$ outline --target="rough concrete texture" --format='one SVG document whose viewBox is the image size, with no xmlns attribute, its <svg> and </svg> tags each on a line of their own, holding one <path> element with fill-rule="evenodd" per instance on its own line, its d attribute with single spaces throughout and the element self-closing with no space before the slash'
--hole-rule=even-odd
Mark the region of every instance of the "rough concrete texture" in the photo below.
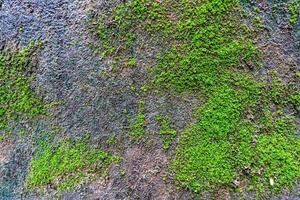
<svg viewBox="0 0 300 200">
<path fill-rule="evenodd" d="M 161 200 L 174 199 L 193 199 L 189 192 L 179 191 L 167 178 L 167 168 L 170 154 L 162 150 L 160 137 L 155 134 L 157 127 L 154 118 L 156 114 L 169 115 L 177 131 L 183 130 L 192 120 L 192 111 L 199 103 L 195 97 L 177 97 L 170 94 L 159 95 L 151 94 L 145 97 L 146 104 L 147 140 L 133 146 L 125 141 L 119 149 L 112 149 L 105 144 L 105 139 L 112 135 L 118 135 L 119 140 L 127 141 L 124 135 L 128 129 L 129 121 L 137 112 L 137 105 L 140 97 L 135 90 L 141 86 L 147 78 L 147 73 L 144 67 L 122 72 L 122 76 L 101 76 L 101 72 L 111 67 L 93 52 L 89 45 L 95 41 L 87 29 L 87 21 L 91 12 L 97 10 L 97 12 L 114 7 L 122 1 L 113 0 L 0 0 L 0 47 L 8 49 L 15 49 L 26 46 L 31 40 L 42 39 L 44 46 L 38 57 L 38 66 L 33 87 L 38 94 L 47 102 L 63 102 L 58 106 L 52 109 L 53 116 L 39 120 L 32 129 L 32 135 L 37 135 L 54 125 L 60 128 L 60 136 L 81 137 L 88 133 L 93 137 L 92 142 L 114 152 L 120 153 L 124 160 L 118 165 L 113 166 L 107 179 L 100 178 L 74 192 L 64 194 L 59 196 L 50 190 L 44 195 L 34 194 L 23 189 L 29 162 L 34 151 L 33 142 L 24 140 L 24 138 L 6 142 L 0 142 L 0 199 L 96 199 L 157 199 Z M 299 22 L 292 30 L 288 23 L 287 14 L 272 16 L 272 1 L 261 0 L 254 3 L 264 11 L 261 15 L 266 26 L 264 31 L 259 35 L 258 44 L 265 53 L 265 67 L 258 74 L 266 74 L 271 69 L 277 69 L 285 80 L 289 80 L 290 71 L 300 67 L 300 33 Z M 152 64 L 159 48 L 149 44 L 138 56 L 138 63 L 146 65 Z M 294 191 L 273 199 L 300 199 L 298 195 L 299 187 Z M 226 199 L 237 199 L 239 198 L 226 194 Z M 206 199 L 213 198 L 204 193 Z M 246 8 L 251 11 L 251 5 Z"/>
</svg>

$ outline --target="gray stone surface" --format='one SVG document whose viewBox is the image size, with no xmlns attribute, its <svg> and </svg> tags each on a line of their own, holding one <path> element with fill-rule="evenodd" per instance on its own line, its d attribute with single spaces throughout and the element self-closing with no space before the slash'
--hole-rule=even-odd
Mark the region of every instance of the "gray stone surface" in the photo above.
<svg viewBox="0 0 300 200">
<path fill-rule="evenodd" d="M 36 78 L 33 87 L 46 102 L 63 102 L 60 106 L 53 109 L 53 116 L 37 122 L 33 135 L 38 135 L 53 125 L 61 128 L 61 136 L 81 137 L 88 133 L 92 135 L 94 143 L 102 144 L 105 138 L 113 134 L 120 135 L 128 130 L 129 121 L 137 112 L 137 103 L 140 97 L 132 87 L 139 88 L 147 78 L 146 71 L 139 69 L 133 70 L 127 73 L 122 77 L 114 76 L 100 76 L 101 72 L 110 67 L 100 57 L 91 50 L 90 44 L 95 42 L 87 30 L 87 22 L 91 9 L 95 10 L 108 9 L 116 5 L 119 1 L 113 0 L 0 0 L 0 48 L 14 49 L 25 46 L 32 40 L 42 40 L 44 44 L 43 48 L 39 54 Z M 124 145 L 125 149 L 121 151 L 124 160 L 119 166 L 115 166 L 111 171 L 109 180 L 99 179 L 77 192 L 64 194 L 62 199 L 192 199 L 188 192 L 178 192 L 170 183 L 163 181 L 163 177 L 166 173 L 168 162 L 168 155 L 156 146 L 161 144 L 159 138 L 154 137 L 150 140 L 153 144 L 150 148 L 142 145 L 130 146 Z M 265 1 L 260 1 L 257 5 L 265 11 L 261 15 L 267 25 L 267 31 L 262 34 L 258 42 L 267 54 L 264 60 L 265 68 L 257 73 L 266 74 L 269 69 L 278 69 L 282 77 L 288 80 L 290 71 L 299 68 L 300 48 L 300 33 L 299 22 L 294 30 L 288 29 L 287 20 L 288 16 L 285 14 L 272 17 L 272 3 Z M 40 196 L 24 192 L 23 187 L 28 168 L 28 163 L 34 150 L 32 141 L 15 141 L 0 147 L 10 149 L 5 158 L 5 164 L 0 165 L 0 199 L 46 199 L 50 196 Z M 183 130 L 192 118 L 192 108 L 200 103 L 193 97 L 178 98 L 168 94 L 158 96 L 154 94 L 145 98 L 146 106 L 147 129 L 150 134 L 156 131 L 154 119 L 155 114 L 161 113 L 171 116 L 172 121 L 178 130 Z M 151 63 L 158 50 L 149 45 L 148 51 L 138 55 L 139 62 Z M 300 199 L 297 195 L 298 187 L 294 192 L 275 199 Z M 119 170 L 125 170 L 128 175 L 128 179 L 122 179 L 119 175 Z M 51 193 L 54 199 L 59 198 Z"/>
</svg>

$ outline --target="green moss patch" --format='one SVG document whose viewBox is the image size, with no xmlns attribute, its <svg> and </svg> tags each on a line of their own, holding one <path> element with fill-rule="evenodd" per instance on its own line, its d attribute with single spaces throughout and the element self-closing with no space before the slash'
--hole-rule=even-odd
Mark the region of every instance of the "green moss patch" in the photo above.
<svg viewBox="0 0 300 200">
<path fill-rule="evenodd" d="M 176 139 L 177 134 L 176 130 L 171 127 L 171 123 L 169 118 L 165 116 L 156 116 L 156 120 L 159 124 L 160 128 L 159 132 L 162 138 L 163 142 L 163 148 L 166 150 L 168 150 L 170 147 L 173 140 Z"/>
<path fill-rule="evenodd" d="M 289 3 L 288 8 L 290 12 L 290 16 L 289 23 L 292 25 L 296 24 L 299 18 L 300 6 L 300 0 L 294 0 L 293 2 Z"/>
<path fill-rule="evenodd" d="M 52 184 L 60 190 L 65 190 L 72 189 L 84 180 L 93 176 L 97 174 L 103 175 L 112 162 L 118 160 L 118 158 L 107 153 L 99 149 L 89 147 L 87 143 L 81 141 L 77 142 L 66 141 L 61 143 L 58 145 L 47 145 L 40 154 L 39 154 L 31 161 L 27 184 L 29 188 L 34 188 L 44 186 L 48 184 Z"/>
<path fill-rule="evenodd" d="M 145 135 L 146 117 L 145 119 L 144 108 L 144 102 L 142 101 L 140 101 L 137 115 L 133 118 L 130 126 L 129 135 L 134 138 L 139 138 Z"/>
<path fill-rule="evenodd" d="M 11 121 L 16 121 L 20 118 L 32 118 L 44 113 L 45 111 L 42 101 L 35 94 L 30 86 L 30 83 L 32 79 L 32 71 L 34 70 L 30 63 L 30 58 L 36 46 L 33 42 L 26 48 L 25 48 L 19 52 L 14 54 L 9 53 L 9 54 L 0 53 L 0 130 L 6 129 Z"/>
<path fill-rule="evenodd" d="M 176 179 L 182 185 L 194 191 L 214 189 L 219 186 L 224 185 L 229 185 L 237 178 L 239 174 L 238 170 L 241 170 L 249 164 L 252 155 L 251 142 L 253 132 L 251 127 L 246 122 L 242 121 L 243 112 L 248 105 L 249 98 L 248 94 L 244 94 L 236 91 L 228 86 L 221 86 L 216 89 L 207 103 L 200 108 L 198 112 L 199 122 L 193 125 L 184 132 L 182 136 L 175 160 L 173 162 L 173 169 L 176 173 Z M 251 99 L 255 102 L 255 98 Z"/>
<path fill-rule="evenodd" d="M 300 139 L 295 137 L 295 120 L 293 116 L 279 116 L 272 124 L 273 129 L 267 134 L 263 134 L 258 137 L 257 141 L 257 145 L 255 150 L 256 154 L 256 160 L 254 172 L 261 175 L 254 177 L 256 187 L 262 191 L 264 191 L 266 185 L 269 185 L 269 188 L 279 192 L 284 187 L 288 188 L 294 186 L 299 178 L 300 172 L 300 162 L 299 158 L 300 148 Z M 273 185 L 270 181 L 274 181 Z"/>
<path fill-rule="evenodd" d="M 167 45 L 165 50 L 157 59 L 157 63 L 150 75 L 149 88 L 172 91 L 180 93 L 198 92 L 207 99 L 206 103 L 199 108 L 196 114 L 196 122 L 183 132 L 170 168 L 174 175 L 174 179 L 179 186 L 197 192 L 208 190 L 216 191 L 220 188 L 238 188 L 243 191 L 252 189 L 258 193 L 269 191 L 278 192 L 293 185 L 300 177 L 299 171 L 300 165 L 298 155 L 300 147 L 299 140 L 295 136 L 293 116 L 277 113 L 289 102 L 297 102 L 297 96 L 293 96 L 288 99 L 289 91 L 279 79 L 273 78 L 271 83 L 257 80 L 251 75 L 253 69 L 257 69 L 260 65 L 260 53 L 254 43 L 252 36 L 253 31 L 242 22 L 244 14 L 239 1 L 235 0 L 206 0 L 202 1 L 170 0 L 162 1 L 140 0 L 132 0 L 115 8 L 112 12 L 107 13 L 98 21 L 97 29 L 104 57 L 113 59 L 129 55 L 133 50 L 132 45 L 125 45 L 128 41 L 126 34 L 133 32 L 136 38 L 141 31 L 148 34 L 153 39 Z M 170 136 L 174 134 L 169 127 L 169 122 L 160 118 L 161 135 Z M 140 133 L 144 124 L 142 115 L 138 115 L 134 128 L 134 133 Z"/>
</svg>

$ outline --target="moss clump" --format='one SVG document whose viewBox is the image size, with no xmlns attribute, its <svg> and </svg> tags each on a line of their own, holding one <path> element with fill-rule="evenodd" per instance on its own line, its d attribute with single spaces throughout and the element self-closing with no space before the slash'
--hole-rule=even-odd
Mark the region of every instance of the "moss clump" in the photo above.
<svg viewBox="0 0 300 200">
<path fill-rule="evenodd" d="M 224 185 L 228 185 L 236 179 L 240 170 L 248 165 L 250 157 L 253 153 L 250 147 L 253 132 L 250 126 L 246 124 L 242 120 L 243 112 L 251 102 L 247 93 L 238 92 L 228 86 L 221 86 L 216 89 L 211 96 L 206 104 L 201 107 L 198 112 L 199 121 L 184 132 L 180 141 L 180 146 L 178 149 L 176 158 L 173 162 L 173 168 L 176 173 L 176 180 L 182 185 L 194 191 L 214 189 L 219 186 Z M 251 99 L 255 102 L 255 96 Z"/>
<path fill-rule="evenodd" d="M 176 130 L 175 130 L 171 127 L 171 123 L 169 118 L 165 116 L 157 116 L 156 119 L 160 126 L 160 128 L 159 132 L 163 140 L 163 147 L 166 151 L 167 150 L 170 148 L 172 140 L 174 140 L 176 138 L 177 134 Z"/>
<path fill-rule="evenodd" d="M 293 137 L 293 129 L 283 134 L 272 129 L 272 123 L 280 123 L 280 118 L 273 116 L 277 109 L 282 108 L 286 103 L 287 92 L 279 80 L 274 80 L 271 84 L 256 80 L 248 73 L 259 66 L 260 54 L 254 43 L 251 35 L 252 31 L 242 23 L 243 12 L 239 0 L 207 0 L 201 1 L 171 0 L 161 1 L 139 0 L 133 0 L 119 6 L 111 12 L 106 14 L 108 20 L 100 20 L 97 28 L 102 48 L 107 58 L 118 56 L 125 57 L 131 49 L 126 48 L 126 33 L 131 32 L 138 34 L 142 30 L 156 40 L 166 44 L 166 50 L 157 58 L 157 64 L 151 74 L 151 87 L 166 90 L 173 90 L 179 92 L 201 92 L 208 100 L 197 112 L 197 122 L 193 124 L 182 133 L 175 157 L 171 163 L 171 168 L 174 173 L 175 180 L 181 186 L 196 192 L 204 190 L 217 190 L 221 187 L 231 188 L 237 180 L 250 183 L 243 190 L 252 189 L 258 192 L 272 191 L 277 192 L 286 187 L 290 186 L 300 178 L 299 170 L 300 166 L 299 159 L 295 156 L 299 150 L 298 140 Z M 144 125 L 143 114 L 138 116 L 134 127 L 140 127 L 138 132 L 142 132 Z M 169 129 L 163 126 L 169 123 L 161 122 L 162 135 L 169 135 Z M 280 127 L 288 127 L 295 122 L 283 120 Z M 277 157 L 281 159 L 288 157 L 284 164 L 279 164 Z M 269 166 L 274 170 L 279 167 L 271 176 Z M 104 50 L 108 46 L 112 51 Z M 114 47 L 121 46 L 122 50 Z M 268 158 L 268 154 L 274 155 Z M 270 188 L 270 178 L 272 183 Z"/>
<path fill-rule="evenodd" d="M 263 22 L 261 18 L 262 17 L 256 16 L 254 19 L 254 23 L 258 29 L 262 29 L 264 27 Z"/>
<path fill-rule="evenodd" d="M 116 135 L 114 135 L 110 136 L 107 140 L 106 143 L 113 146 L 117 144 L 118 140 L 118 139 Z"/>
<path fill-rule="evenodd" d="M 144 111 L 144 102 L 142 101 L 140 101 L 139 104 L 138 112 L 136 116 L 132 121 L 130 126 L 129 135 L 133 137 L 134 138 L 139 138 L 145 135 L 145 120 L 146 122 Z"/>
<path fill-rule="evenodd" d="M 129 58 L 131 59 L 127 60 L 126 65 L 127 67 L 132 68 L 136 67 L 137 65 L 137 60 L 134 58 Z"/>
<path fill-rule="evenodd" d="M 259 174 L 258 176 L 252 177 L 256 187 L 262 192 L 266 190 L 267 185 L 269 190 L 280 191 L 285 187 L 286 188 L 294 186 L 296 184 L 296 180 L 299 179 L 300 173 L 300 161 L 298 157 L 300 150 L 299 143 L 300 145 L 300 139 L 295 137 L 295 120 L 293 116 L 286 116 L 281 114 L 274 119 L 273 123 L 268 126 L 273 128 L 267 132 L 270 133 L 261 135 L 257 138 L 256 155 L 256 161 L 255 166 L 253 169 L 253 174 Z M 270 180 L 274 180 L 274 184 L 270 184 Z"/>
<path fill-rule="evenodd" d="M 156 28 L 156 30 L 160 30 L 161 28 L 165 28 L 165 22 L 164 17 L 166 13 L 166 8 L 161 6 L 159 2 L 148 0 L 133 0 L 123 5 L 123 4 L 120 5 L 115 9 L 111 12 L 106 13 L 102 14 L 99 18 L 93 20 L 96 25 L 96 32 L 99 38 L 100 42 L 100 46 L 103 57 L 117 57 L 121 59 L 120 65 L 127 60 L 127 56 L 132 54 L 134 50 L 133 48 L 136 43 L 137 34 L 131 30 L 135 29 L 137 30 L 141 28 L 144 29 L 153 30 L 153 24 Z M 159 21 L 159 23 L 155 23 L 151 23 L 155 21 Z M 141 27 L 141 23 L 143 26 Z"/>
<path fill-rule="evenodd" d="M 32 75 L 33 67 L 30 63 L 30 58 L 33 52 L 37 45 L 31 43 L 28 47 L 15 54 L 6 54 L 0 53 L 0 130 L 7 128 L 9 123 L 17 120 L 20 118 L 32 118 L 44 113 L 45 111 L 42 101 L 38 98 L 30 87 L 30 83 L 32 79 Z"/>
<path fill-rule="evenodd" d="M 56 186 L 61 190 L 72 189 L 78 185 L 82 180 L 96 173 L 104 172 L 108 168 L 112 162 L 117 160 L 118 158 L 107 153 L 99 149 L 91 149 L 88 144 L 82 141 L 73 143 L 70 141 L 66 141 L 61 143 L 58 145 L 46 145 L 41 153 L 39 154 L 31 161 L 27 184 L 29 188 L 33 188 L 37 187 L 44 186 L 51 183 L 52 185 Z"/>
<path fill-rule="evenodd" d="M 297 94 L 290 96 L 289 101 L 290 99 L 290 103 L 291 101 L 295 107 L 299 107 L 300 105 L 300 94 Z"/>
<path fill-rule="evenodd" d="M 294 1 L 290 3 L 289 2 L 288 8 L 290 12 L 290 16 L 289 23 L 292 25 L 296 24 L 299 18 L 300 2 L 300 0 L 296 0 Z"/>
</svg>

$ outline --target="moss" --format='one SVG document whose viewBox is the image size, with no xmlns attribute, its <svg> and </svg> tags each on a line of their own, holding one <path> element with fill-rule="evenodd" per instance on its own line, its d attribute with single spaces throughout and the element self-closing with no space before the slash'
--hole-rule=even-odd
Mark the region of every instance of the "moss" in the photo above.
<svg viewBox="0 0 300 200">
<path fill-rule="evenodd" d="M 117 143 L 117 136 L 115 135 L 110 136 L 107 140 L 106 143 L 110 145 L 116 145 Z"/>
<path fill-rule="evenodd" d="M 117 46 L 126 46 L 126 33 L 134 32 L 138 38 L 138 32 L 143 31 L 156 40 L 166 45 L 166 49 L 157 59 L 157 63 L 150 75 L 151 82 L 147 84 L 147 90 L 152 88 L 167 91 L 172 90 L 179 93 L 200 92 L 207 99 L 206 103 L 199 108 L 196 114 L 196 122 L 182 133 L 176 154 L 171 162 L 171 169 L 174 174 L 174 179 L 179 186 L 198 192 L 205 190 L 211 190 L 215 191 L 222 187 L 231 188 L 235 180 L 249 182 L 247 189 L 252 189 L 258 193 L 269 191 L 280 192 L 280 188 L 289 187 L 300 178 L 297 168 L 300 168 L 299 160 L 294 156 L 299 149 L 298 141 L 292 136 L 295 132 L 287 127 L 296 122 L 281 120 L 276 111 L 286 105 L 286 98 L 289 92 L 279 79 L 274 78 L 271 84 L 261 81 L 255 80 L 250 71 L 259 67 L 261 54 L 255 45 L 252 36 L 252 32 L 242 21 L 244 14 L 239 1 L 235 0 L 190 1 L 182 0 L 177 1 L 171 0 L 161 1 L 139 0 L 133 0 L 119 6 L 111 12 L 106 14 L 109 20 L 100 20 L 97 29 L 103 29 L 99 35 L 102 51 L 107 52 L 104 48 L 112 49 L 111 53 L 107 54 L 107 58 L 118 56 L 125 57 L 133 51 L 131 47 L 120 50 Z M 163 137 L 163 146 L 167 149 L 171 146 L 168 137 L 175 137 L 175 132 L 171 130 L 169 120 L 160 119 L 160 132 Z M 145 124 L 144 112 L 139 112 L 131 128 L 130 135 L 142 135 Z M 276 156 L 281 159 L 288 157 L 284 164 L 280 165 Z M 288 137 L 283 132 L 290 129 Z M 272 166 L 274 174 L 267 167 Z M 261 19 L 253 19 L 259 24 Z M 280 128 L 281 134 L 273 125 Z M 269 187 L 271 179 L 272 187 Z"/>
<path fill-rule="evenodd" d="M 138 112 L 136 116 L 132 121 L 130 126 L 129 135 L 134 138 L 139 138 L 145 135 L 145 121 L 144 106 L 144 102 L 142 101 L 140 101 L 139 104 Z"/>
<path fill-rule="evenodd" d="M 284 85 L 281 79 L 279 77 L 278 79 L 277 73 L 273 73 L 272 78 L 271 84 L 270 86 L 270 90 L 269 95 L 270 93 L 270 101 L 271 101 L 278 105 L 278 104 L 283 103 L 283 101 L 286 95 L 286 89 L 287 89 Z"/>
<path fill-rule="evenodd" d="M 262 134 L 258 136 L 257 140 L 257 144 L 255 150 L 256 156 L 252 173 L 258 176 L 253 176 L 252 183 L 254 185 L 262 192 L 268 190 L 278 192 L 285 188 L 289 188 L 293 186 L 299 178 L 300 172 L 300 161 L 298 157 L 300 150 L 299 142 L 300 142 L 299 138 L 295 138 L 295 120 L 293 116 L 288 116 L 281 114 L 277 117 L 272 116 L 270 121 L 262 123 L 262 126 L 269 127 L 264 130 L 269 134 Z M 270 184 L 271 178 L 274 183 Z"/>
<path fill-rule="evenodd" d="M 229 3 L 222 3 L 218 1 L 211 1 L 213 2 L 201 3 L 195 8 L 190 10 L 191 13 L 184 13 L 183 19 L 179 21 L 177 26 L 179 27 L 178 34 L 179 39 L 184 38 L 184 45 L 173 45 L 170 50 L 159 58 L 159 62 L 154 72 L 154 77 L 153 84 L 157 87 L 168 89 L 174 89 L 180 92 L 194 89 L 198 90 L 200 89 L 205 91 L 210 90 L 211 86 L 219 82 L 219 78 L 222 72 L 242 63 L 247 63 L 255 61 L 254 59 L 257 55 L 257 50 L 253 43 L 245 36 L 249 33 L 241 26 L 237 25 L 237 20 L 230 14 L 235 12 L 238 17 L 238 12 L 235 11 L 234 0 Z M 240 41 L 237 35 L 245 35 Z M 210 12 L 215 13 L 215 15 L 209 15 Z"/>
<path fill-rule="evenodd" d="M 88 144 L 82 141 L 74 141 L 73 143 L 70 141 L 63 141 L 56 145 L 49 144 L 45 145 L 43 151 L 36 156 L 31 162 L 30 166 L 29 173 L 27 180 L 27 184 L 29 188 L 34 188 L 44 186 L 48 184 L 56 185 L 60 190 L 68 189 L 72 189 L 78 185 L 84 177 L 90 176 L 96 173 L 104 172 L 108 168 L 112 162 L 116 161 L 118 158 L 107 153 L 99 149 L 93 148 L 88 147 Z"/>
<path fill-rule="evenodd" d="M 171 123 L 169 118 L 165 116 L 157 116 L 156 119 L 156 121 L 158 121 L 160 125 L 160 131 L 159 131 L 161 135 L 166 136 L 176 137 L 176 131 L 172 128 L 171 127 Z"/>
<path fill-rule="evenodd" d="M 289 3 L 288 8 L 290 13 L 290 17 L 289 22 L 291 25 L 295 25 L 297 22 L 299 18 L 300 2 L 300 0 L 294 0 L 293 2 Z"/>
<path fill-rule="evenodd" d="M 137 66 L 137 60 L 135 58 L 131 58 L 126 62 L 126 66 L 130 68 L 133 68 Z"/>
<path fill-rule="evenodd" d="M 57 187 L 59 191 L 66 191 L 74 189 L 74 187 L 78 185 L 83 182 L 86 178 L 86 175 L 84 173 L 80 172 L 74 176 L 70 176 L 66 178 L 62 182 L 58 183 Z"/>
<path fill-rule="evenodd" d="M 264 27 L 262 19 L 260 17 L 256 16 L 254 19 L 254 23 L 256 26 L 256 27 L 260 29 Z"/>
<path fill-rule="evenodd" d="M 300 105 L 300 94 L 294 94 L 296 95 L 292 95 L 289 97 L 289 101 L 292 102 L 295 107 L 299 107 Z"/>
<path fill-rule="evenodd" d="M 11 136 L 11 132 L 5 132 L 4 134 L 0 136 L 0 142 L 2 142 L 8 140 Z"/>
<path fill-rule="evenodd" d="M 30 119 L 45 113 L 45 109 L 43 104 L 40 98 L 35 94 L 30 85 L 32 78 L 32 73 L 33 67 L 30 63 L 30 58 L 37 46 L 36 44 L 32 43 L 27 47 L 15 54 L 8 53 L 8 54 L 1 53 L 0 56 L 0 130 L 6 129 L 12 121 L 16 121 L 20 118 L 26 118 Z"/>
<path fill-rule="evenodd" d="M 172 141 L 176 138 L 177 134 L 176 130 L 175 130 L 171 127 L 171 123 L 169 118 L 165 116 L 158 116 L 157 115 L 156 120 L 159 124 L 160 127 L 159 132 L 163 140 L 163 149 L 168 150 L 170 148 L 171 144 Z"/>
<path fill-rule="evenodd" d="M 229 185 L 234 181 L 238 174 L 238 170 L 246 167 L 250 159 L 248 154 L 252 154 L 249 148 L 251 137 L 251 127 L 242 124 L 242 114 L 248 103 L 248 95 L 237 92 L 228 86 L 223 86 L 216 89 L 206 104 L 202 106 L 198 112 L 199 122 L 193 125 L 184 132 L 180 141 L 180 146 L 178 149 L 176 158 L 173 162 L 173 169 L 176 173 L 176 179 L 181 184 L 194 191 L 213 189 L 224 184 Z"/>
</svg>

